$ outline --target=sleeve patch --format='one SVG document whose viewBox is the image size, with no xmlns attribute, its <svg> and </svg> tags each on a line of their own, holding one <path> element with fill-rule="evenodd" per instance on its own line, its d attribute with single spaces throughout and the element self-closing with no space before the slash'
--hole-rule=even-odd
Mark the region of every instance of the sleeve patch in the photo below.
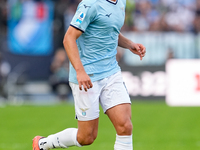
<svg viewBox="0 0 200 150">
<path fill-rule="evenodd" d="M 78 20 L 77 18 L 76 22 L 82 23 L 85 17 L 85 13 L 81 12 L 79 15 Z"/>
</svg>

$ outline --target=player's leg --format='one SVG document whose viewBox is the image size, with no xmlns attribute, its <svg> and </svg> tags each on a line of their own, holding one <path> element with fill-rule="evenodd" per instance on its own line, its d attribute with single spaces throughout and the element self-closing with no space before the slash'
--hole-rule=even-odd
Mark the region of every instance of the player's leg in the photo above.
<svg viewBox="0 0 200 150">
<path fill-rule="evenodd" d="M 131 103 L 130 98 L 127 91 L 122 79 L 121 73 L 119 72 L 108 78 L 107 83 L 103 90 L 100 100 L 101 105 L 104 111 L 108 116 L 113 124 L 117 132 L 115 146 L 115 150 L 132 150 L 132 132 L 131 113 Z"/>
<path fill-rule="evenodd" d="M 115 106 L 107 110 L 106 113 L 113 124 L 115 128 L 118 135 L 132 135 L 132 130 L 131 113 L 131 105 L 129 104 L 122 104 Z"/>
<path fill-rule="evenodd" d="M 113 124 L 115 128 L 117 133 L 116 138 L 115 144 L 114 146 L 114 150 L 131 150 L 133 149 L 132 140 L 132 129 L 131 114 L 131 105 L 129 104 L 121 104 L 116 106 L 115 106 L 107 110 L 106 113 L 110 119 Z"/>
<path fill-rule="evenodd" d="M 36 146 L 39 145 L 39 149 L 46 150 L 52 149 L 55 148 L 67 148 L 72 146 L 76 146 L 80 147 L 85 145 L 89 145 L 93 143 L 97 136 L 98 126 L 98 119 L 99 121 L 98 117 L 97 119 L 89 121 L 78 121 L 78 129 L 74 128 L 69 128 L 55 134 L 50 135 L 46 138 L 41 138 Z M 37 149 L 33 149 L 36 150 L 38 150 Z"/>
<path fill-rule="evenodd" d="M 77 140 L 77 135 L 78 129 L 74 128 L 68 128 L 62 131 L 48 136 L 49 137 L 44 137 L 39 139 L 36 137 L 34 138 L 33 143 L 33 150 L 47 150 L 55 148 L 67 148 L 71 146 L 77 146 L 81 147 Z"/>
<path fill-rule="evenodd" d="M 78 142 L 82 145 L 88 145 L 92 144 L 95 139 L 96 139 L 98 130 L 99 112 L 99 96 L 101 92 L 101 86 L 97 83 L 99 82 L 94 82 L 93 85 L 94 85 L 93 88 L 90 89 L 89 88 L 87 92 L 79 89 L 79 85 L 77 84 L 70 83 L 71 88 L 72 88 L 75 104 L 76 118 L 77 116 L 78 122 L 78 129 L 77 138 Z"/>
<path fill-rule="evenodd" d="M 74 128 L 69 128 L 58 133 L 51 135 L 46 138 L 41 138 L 39 141 L 39 148 L 38 148 L 37 144 L 38 142 L 38 138 L 35 139 L 33 143 L 36 143 L 36 150 L 42 149 L 45 150 L 62 147 L 65 148 L 72 146 L 79 146 L 88 145 L 92 143 L 96 138 L 98 129 L 99 107 L 99 97 L 101 90 L 98 85 L 97 83 L 93 83 L 94 87 L 90 89 L 86 92 L 84 90 L 80 91 L 79 88 L 78 84 L 76 84 L 70 83 L 74 97 L 75 105 L 76 116 L 78 120 L 78 129 Z"/>
<path fill-rule="evenodd" d="M 97 136 L 98 130 L 98 123 L 99 119 L 97 117 L 97 119 L 89 121 L 78 121 L 78 127 L 77 140 L 79 144 L 83 146 L 85 145 L 89 145 L 93 143 Z"/>
</svg>

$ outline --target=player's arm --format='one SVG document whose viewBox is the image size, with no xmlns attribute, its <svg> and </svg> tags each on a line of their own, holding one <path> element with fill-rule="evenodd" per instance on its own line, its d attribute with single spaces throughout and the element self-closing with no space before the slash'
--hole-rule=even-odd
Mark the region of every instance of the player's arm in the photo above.
<svg viewBox="0 0 200 150">
<path fill-rule="evenodd" d="M 67 31 L 64 37 L 63 43 L 69 59 L 75 70 L 76 70 L 78 83 L 79 85 L 79 89 L 82 90 L 82 86 L 84 87 L 85 91 L 93 86 L 90 78 L 85 71 L 82 63 L 80 59 L 78 48 L 76 42 L 76 41 L 80 36 L 82 33 L 81 31 L 71 26 L 70 26 Z"/>
<path fill-rule="evenodd" d="M 119 36 L 118 42 L 118 46 L 120 46 L 120 47 L 128 49 L 133 53 L 139 56 L 140 56 L 140 60 L 143 60 L 141 59 L 145 56 L 146 50 L 146 48 L 141 44 L 135 43 L 128 39 L 120 33 Z"/>
</svg>

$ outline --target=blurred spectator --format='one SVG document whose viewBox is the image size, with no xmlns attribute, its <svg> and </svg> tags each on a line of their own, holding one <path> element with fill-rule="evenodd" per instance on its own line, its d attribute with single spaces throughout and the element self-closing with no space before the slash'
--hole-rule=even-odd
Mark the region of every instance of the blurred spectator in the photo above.
<svg viewBox="0 0 200 150">
<path fill-rule="evenodd" d="M 165 18 L 167 23 L 170 28 L 171 31 L 175 31 L 179 32 L 190 31 L 192 30 L 192 23 L 194 19 L 194 11 L 193 11 L 189 9 L 187 9 L 187 7 L 180 5 L 179 5 L 176 3 L 174 3 L 169 9 L 170 11 L 166 14 Z"/>
<path fill-rule="evenodd" d="M 126 11 L 125 23 L 123 27 L 122 28 L 123 31 L 126 30 L 124 31 L 128 30 L 132 30 L 133 29 L 133 25 L 134 21 L 133 11 L 135 8 L 135 2 L 132 0 L 127 0 L 127 4 L 126 8 L 125 12 Z"/>
<path fill-rule="evenodd" d="M 0 35 L 3 34 L 5 35 L 6 34 L 7 24 L 7 9 L 6 5 L 7 3 L 6 2 L 8 1 L 4 0 L 0 0 Z"/>
<path fill-rule="evenodd" d="M 196 34 L 200 32 L 200 0 L 196 0 L 196 5 L 195 14 L 195 18 L 193 23 L 194 29 L 194 31 Z"/>
<path fill-rule="evenodd" d="M 55 1 L 54 12 L 54 48 L 55 50 L 58 49 L 58 48 L 63 46 L 63 45 L 62 41 L 65 33 L 64 22 L 64 17 L 63 17 L 65 10 L 69 7 L 70 3 L 70 1 L 66 0 L 57 0 Z"/>
<path fill-rule="evenodd" d="M 78 4 L 81 0 L 54 0 L 55 5 L 54 14 L 54 49 L 58 49 L 58 48 L 63 46 L 63 39 L 65 32 L 67 29 L 72 18 L 72 15 L 74 15 L 76 9 Z"/>
<path fill-rule="evenodd" d="M 136 8 L 134 18 L 134 22 L 135 30 L 138 31 L 147 31 L 149 29 L 151 20 L 149 19 L 152 18 L 153 20 L 153 11 L 152 6 L 150 2 L 146 0 L 143 0 L 136 3 Z"/>
<path fill-rule="evenodd" d="M 185 32 L 189 32 L 193 30 L 193 23 L 195 16 L 194 5 L 195 7 L 195 0 L 136 0 L 134 14 L 134 27 L 135 31 L 168 31 Z"/>
<path fill-rule="evenodd" d="M 4 87 L 5 87 L 6 81 L 7 83 L 7 78 L 11 70 L 11 68 L 10 64 L 6 61 L 4 59 L 1 53 L 0 54 L 0 98 L 7 98 L 7 93 Z"/>
<path fill-rule="evenodd" d="M 50 83 L 52 87 L 52 90 L 58 95 L 60 100 L 64 100 L 65 99 L 71 94 L 71 90 L 70 90 L 68 78 L 69 72 L 69 66 L 67 56 L 65 50 L 62 48 L 61 48 L 56 51 L 56 52 L 51 65 L 51 69 L 52 75 L 50 77 Z"/>
<path fill-rule="evenodd" d="M 77 6 L 76 4 L 72 4 L 72 6 L 71 4 L 69 8 L 65 10 L 64 15 L 64 22 L 65 30 L 66 32 L 70 24 L 76 10 Z"/>
<path fill-rule="evenodd" d="M 127 0 L 126 11 L 126 16 L 125 23 L 121 31 L 140 31 L 138 32 L 145 31 L 169 31 L 186 32 L 190 32 L 196 30 L 198 31 L 199 5 L 199 0 Z M 73 15 L 76 9 L 78 4 L 81 0 L 53 0 L 55 4 L 54 23 L 54 44 L 56 49 L 62 46 L 62 39 L 71 21 Z M 0 32 L 5 32 L 7 16 L 6 0 L 0 0 Z"/>
</svg>

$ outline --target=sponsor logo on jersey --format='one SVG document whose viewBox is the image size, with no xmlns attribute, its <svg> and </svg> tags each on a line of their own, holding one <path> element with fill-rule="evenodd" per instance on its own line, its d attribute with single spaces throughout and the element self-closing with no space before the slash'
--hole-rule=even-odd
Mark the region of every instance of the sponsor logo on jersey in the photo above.
<svg viewBox="0 0 200 150">
<path fill-rule="evenodd" d="M 106 14 L 106 16 L 110 18 L 110 17 L 112 14 L 111 12 L 110 14 Z"/>
<path fill-rule="evenodd" d="M 91 8 L 91 6 L 88 6 L 84 4 L 84 7 L 87 8 Z"/>
<path fill-rule="evenodd" d="M 76 22 L 82 23 L 85 17 L 85 13 L 81 12 L 79 15 L 78 20 L 77 18 Z"/>
</svg>

